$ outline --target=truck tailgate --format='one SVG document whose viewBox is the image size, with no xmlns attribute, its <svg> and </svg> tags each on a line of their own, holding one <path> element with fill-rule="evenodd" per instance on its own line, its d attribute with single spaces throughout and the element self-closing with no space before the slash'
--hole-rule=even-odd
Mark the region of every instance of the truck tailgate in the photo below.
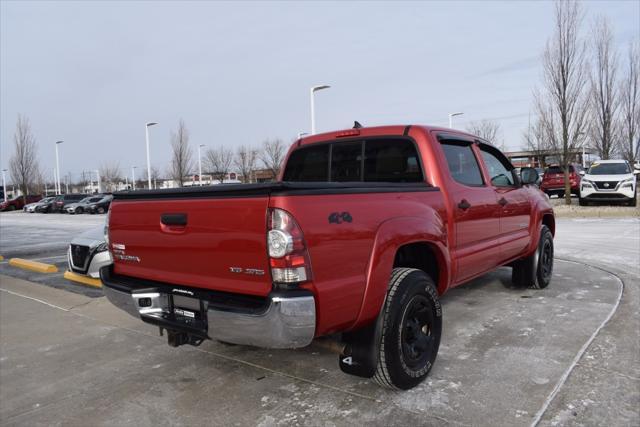
<svg viewBox="0 0 640 427">
<path fill-rule="evenodd" d="M 173 284 L 237 293 L 265 296 L 272 290 L 266 244 L 266 216 L 269 199 L 268 193 L 249 197 L 192 198 L 176 199 L 114 200 L 110 208 L 109 237 L 114 259 L 114 269 L 116 274 L 141 278 Z"/>
</svg>

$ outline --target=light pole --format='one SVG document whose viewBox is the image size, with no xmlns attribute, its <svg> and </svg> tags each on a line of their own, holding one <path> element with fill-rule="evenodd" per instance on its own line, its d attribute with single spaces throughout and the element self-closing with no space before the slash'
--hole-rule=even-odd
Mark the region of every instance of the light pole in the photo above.
<svg viewBox="0 0 640 427">
<path fill-rule="evenodd" d="M 132 188 L 135 192 L 136 187 L 135 174 L 135 168 L 136 170 L 137 166 L 132 166 Z"/>
<path fill-rule="evenodd" d="M 202 186 L 202 172 L 201 153 L 201 148 L 206 146 L 204 144 L 200 144 L 198 147 L 198 156 L 199 174 L 199 185 Z"/>
<path fill-rule="evenodd" d="M 5 173 L 7 170 L 8 169 L 3 169 L 2 172 L 3 194 L 4 196 L 4 202 L 8 201 L 7 200 L 7 193 L 6 182 Z"/>
<path fill-rule="evenodd" d="M 456 112 L 454 113 L 450 113 L 448 114 L 449 120 L 449 128 L 453 129 L 452 119 L 453 117 L 462 115 L 465 113 L 461 112 Z"/>
<path fill-rule="evenodd" d="M 147 163 L 148 185 L 150 191 L 151 189 L 151 168 L 150 163 L 149 142 L 149 127 L 158 124 L 155 122 L 147 122 L 145 127 L 146 135 L 146 151 Z"/>
<path fill-rule="evenodd" d="M 318 85 L 310 88 L 310 96 L 311 118 L 311 133 L 312 135 L 316 133 L 315 130 L 315 105 L 314 100 L 315 92 L 325 89 L 327 89 L 331 87 L 328 85 Z"/>
<path fill-rule="evenodd" d="M 58 146 L 64 142 L 62 141 L 58 141 L 55 143 L 56 163 L 56 195 L 58 195 L 61 193 L 60 182 L 60 174 L 59 161 L 59 157 Z"/>
</svg>

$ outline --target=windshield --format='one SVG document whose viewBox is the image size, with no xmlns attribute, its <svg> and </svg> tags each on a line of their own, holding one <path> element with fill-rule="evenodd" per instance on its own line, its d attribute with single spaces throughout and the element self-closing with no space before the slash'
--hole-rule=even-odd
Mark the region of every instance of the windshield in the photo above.
<svg viewBox="0 0 640 427">
<path fill-rule="evenodd" d="M 82 199 L 77 203 L 81 204 L 88 203 L 91 201 L 91 197 L 87 197 Z"/>
<path fill-rule="evenodd" d="M 608 175 L 627 174 L 631 173 L 629 166 L 626 162 L 622 162 L 618 163 L 593 163 L 589 169 L 588 174 L 591 175 Z"/>
</svg>

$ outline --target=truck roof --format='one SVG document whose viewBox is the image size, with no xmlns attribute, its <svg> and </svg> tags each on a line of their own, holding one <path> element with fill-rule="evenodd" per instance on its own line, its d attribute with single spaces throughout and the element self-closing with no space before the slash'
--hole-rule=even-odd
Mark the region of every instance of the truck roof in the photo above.
<svg viewBox="0 0 640 427">
<path fill-rule="evenodd" d="M 408 133 L 408 129 L 414 127 L 419 127 L 426 131 L 440 131 L 450 133 L 454 133 L 476 139 L 483 139 L 464 131 L 444 127 L 415 124 L 406 124 L 402 125 L 390 125 L 378 126 L 355 128 L 351 128 L 305 136 L 298 140 L 298 146 L 320 142 L 324 142 L 338 138 L 347 137 L 360 137 L 390 135 L 404 135 Z"/>
</svg>

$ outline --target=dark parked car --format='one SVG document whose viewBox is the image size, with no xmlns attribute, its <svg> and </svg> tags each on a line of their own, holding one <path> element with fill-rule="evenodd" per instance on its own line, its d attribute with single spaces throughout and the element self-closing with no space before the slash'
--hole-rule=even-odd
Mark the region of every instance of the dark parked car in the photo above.
<svg viewBox="0 0 640 427">
<path fill-rule="evenodd" d="M 65 207 L 72 203 L 78 202 L 88 196 L 87 194 L 66 194 L 62 195 L 58 195 L 53 203 L 47 212 L 59 212 L 66 213 Z"/>
<path fill-rule="evenodd" d="M 93 214 L 99 213 L 97 214 L 102 214 L 107 212 L 114 196 L 110 195 L 105 195 L 100 201 L 90 204 L 86 206 L 86 212 Z"/>
<path fill-rule="evenodd" d="M 19 196 L 11 200 L 3 201 L 0 205 L 0 211 L 6 211 L 21 210 L 25 205 L 25 199 L 23 196 Z M 26 195 L 26 204 L 34 203 L 42 199 L 42 195 Z"/>
</svg>

